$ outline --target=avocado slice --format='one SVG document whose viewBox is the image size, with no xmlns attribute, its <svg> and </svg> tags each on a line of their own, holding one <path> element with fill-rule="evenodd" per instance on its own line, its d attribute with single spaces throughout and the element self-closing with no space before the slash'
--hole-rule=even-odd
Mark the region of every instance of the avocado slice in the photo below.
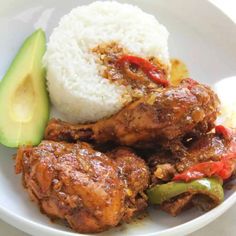
<svg viewBox="0 0 236 236">
<path fill-rule="evenodd" d="M 45 71 L 42 65 L 42 59 L 46 49 L 46 38 L 43 29 L 39 29 L 26 39 L 9 68 L 5 75 L 0 83 L 0 143 L 8 147 L 18 147 L 24 145 L 35 145 L 39 144 L 43 137 L 45 127 L 49 118 L 49 99 L 46 87 L 45 75 Z"/>
</svg>

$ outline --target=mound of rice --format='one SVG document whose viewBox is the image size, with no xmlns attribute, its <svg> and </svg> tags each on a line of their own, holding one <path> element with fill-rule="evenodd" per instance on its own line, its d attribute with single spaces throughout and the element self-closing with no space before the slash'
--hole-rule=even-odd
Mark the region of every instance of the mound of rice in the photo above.
<svg viewBox="0 0 236 236">
<path fill-rule="evenodd" d="M 102 118 L 110 116 L 118 111 L 132 99 L 127 93 L 127 87 L 113 83 L 102 77 L 98 71 L 100 69 L 95 56 L 91 50 L 101 43 L 115 41 L 131 52 L 142 57 L 155 57 L 165 64 L 169 64 L 168 47 L 167 48 L 168 33 L 164 26 L 158 23 L 154 16 L 147 14 L 137 7 L 130 5 L 107 1 L 109 2 L 95 2 L 89 5 L 77 7 L 61 19 L 59 26 L 55 28 L 50 38 L 44 59 L 44 63 L 47 69 L 47 77 L 49 93 L 53 104 L 56 108 L 65 115 L 68 121 L 84 123 L 97 121 Z"/>
</svg>

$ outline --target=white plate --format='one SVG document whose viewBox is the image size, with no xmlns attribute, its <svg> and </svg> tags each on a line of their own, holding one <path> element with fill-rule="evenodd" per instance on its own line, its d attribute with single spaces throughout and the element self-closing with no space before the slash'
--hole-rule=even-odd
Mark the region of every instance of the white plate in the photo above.
<svg viewBox="0 0 236 236">
<path fill-rule="evenodd" d="M 235 42 L 236 36 L 236 27 L 227 17 L 207 1 L 189 0 L 135 0 L 123 2 L 131 2 L 138 5 L 146 11 L 156 15 L 160 22 L 167 26 L 170 33 L 170 52 L 172 57 L 177 57 L 183 59 L 187 64 L 191 72 L 192 77 L 200 81 L 213 85 L 224 78 L 236 75 L 236 46 Z M 85 0 L 68 0 L 64 1 L 52 0 L 12 0 L 2 1 L 0 11 L 0 33 L 1 37 L 0 44 L 0 78 L 3 76 L 9 64 L 21 43 L 24 38 L 36 28 L 43 27 L 49 35 L 61 16 L 77 5 L 92 2 Z M 0 146 L 0 217 L 7 222 L 24 231 L 33 235 L 46 235 L 50 236 L 69 235 L 77 235 L 64 226 L 51 223 L 48 218 L 40 213 L 35 203 L 30 202 L 26 193 L 21 184 L 20 177 L 14 174 L 14 162 L 11 156 L 15 151 Z M 236 194 L 232 191 L 226 191 L 226 199 L 220 206 L 205 214 L 195 209 L 190 210 L 175 218 L 173 218 L 157 209 L 150 210 L 150 215 L 144 220 L 117 228 L 103 234 L 104 235 L 183 235 L 194 231 L 207 224 L 215 219 L 233 205 L 236 201 Z"/>
</svg>

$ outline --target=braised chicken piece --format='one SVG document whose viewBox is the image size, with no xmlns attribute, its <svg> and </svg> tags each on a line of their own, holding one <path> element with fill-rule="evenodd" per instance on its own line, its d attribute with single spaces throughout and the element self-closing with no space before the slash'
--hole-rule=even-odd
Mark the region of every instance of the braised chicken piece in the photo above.
<svg viewBox="0 0 236 236">
<path fill-rule="evenodd" d="M 19 148 L 16 160 L 16 173 L 23 172 L 23 182 L 29 193 L 31 199 L 38 203 L 43 213 L 54 219 L 60 218 L 67 221 L 72 229 L 82 233 L 90 233 L 101 232 L 117 225 L 123 221 L 129 221 L 134 214 L 147 207 L 146 198 L 143 192 L 148 186 L 149 180 L 149 174 L 148 169 L 144 161 L 138 157 L 130 150 L 122 149 L 118 149 L 110 154 L 110 158 L 106 155 L 93 149 L 89 144 L 83 143 L 71 144 L 63 142 L 43 141 L 38 147 L 30 148 Z M 129 164 L 132 163 L 132 168 Z"/>
<path fill-rule="evenodd" d="M 151 177 L 152 183 L 157 183 L 168 182 L 173 178 L 176 173 L 180 173 L 184 171 L 195 164 L 202 162 L 212 161 L 216 161 L 220 160 L 223 154 L 226 153 L 230 142 L 223 137 L 214 133 L 210 133 L 202 136 L 191 144 L 188 148 L 184 148 L 181 154 L 163 150 L 158 151 L 148 159 L 148 164 L 150 168 L 151 173 Z"/>
<path fill-rule="evenodd" d="M 50 140 L 59 141 L 93 141 L 100 144 L 110 142 L 123 145 L 141 147 L 146 147 L 155 146 L 159 144 L 167 145 L 169 141 L 173 141 L 182 137 L 189 133 L 197 135 L 207 132 L 212 129 L 218 113 L 219 101 L 217 95 L 207 86 L 198 83 L 190 79 L 185 79 L 180 86 L 174 87 L 160 88 L 123 108 L 120 112 L 107 119 L 99 121 L 93 124 L 83 125 L 75 125 L 53 119 L 49 123 L 45 133 L 45 138 Z"/>
<path fill-rule="evenodd" d="M 148 160 L 148 164 L 150 169 L 151 175 L 151 186 L 155 186 L 157 184 L 163 184 L 172 181 L 174 176 L 179 173 L 181 173 L 186 170 L 190 167 L 196 164 L 203 162 L 213 161 L 217 161 L 221 160 L 222 156 L 227 153 L 230 147 L 230 140 L 226 139 L 221 135 L 213 133 L 209 133 L 204 135 L 198 139 L 194 141 L 192 141 L 188 148 L 183 151 L 181 156 L 177 153 L 171 153 L 170 151 L 162 150 L 151 156 Z M 195 193 L 185 193 L 180 195 L 161 204 L 161 209 L 169 213 L 174 216 L 178 214 L 183 210 L 192 206 L 196 206 L 204 210 L 210 210 L 218 204 L 208 196 L 203 194 L 199 194 Z"/>
</svg>

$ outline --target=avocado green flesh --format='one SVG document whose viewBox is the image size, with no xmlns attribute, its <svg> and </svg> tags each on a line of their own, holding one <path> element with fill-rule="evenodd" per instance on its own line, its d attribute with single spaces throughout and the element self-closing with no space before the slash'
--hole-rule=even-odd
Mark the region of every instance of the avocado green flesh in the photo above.
<svg viewBox="0 0 236 236">
<path fill-rule="evenodd" d="M 39 29 L 26 39 L 9 68 L 6 74 L 0 83 L 0 142 L 4 145 L 10 147 L 18 147 L 24 145 L 35 145 L 39 144 L 43 137 L 45 127 L 49 117 L 49 100 L 46 88 L 45 75 L 45 71 L 42 66 L 42 58 L 46 49 L 46 42 L 45 33 L 40 29 Z"/>
<path fill-rule="evenodd" d="M 170 182 L 166 184 L 158 185 L 155 186 L 146 191 L 150 202 L 153 204 L 161 204 L 165 201 L 170 200 L 170 199 L 179 195 L 186 192 L 195 193 L 199 193 L 204 194 L 208 196 L 218 204 L 223 201 L 224 197 L 224 193 L 222 185 L 218 179 L 212 178 L 202 178 L 204 179 L 195 180 L 187 183 L 183 182 Z"/>
</svg>

